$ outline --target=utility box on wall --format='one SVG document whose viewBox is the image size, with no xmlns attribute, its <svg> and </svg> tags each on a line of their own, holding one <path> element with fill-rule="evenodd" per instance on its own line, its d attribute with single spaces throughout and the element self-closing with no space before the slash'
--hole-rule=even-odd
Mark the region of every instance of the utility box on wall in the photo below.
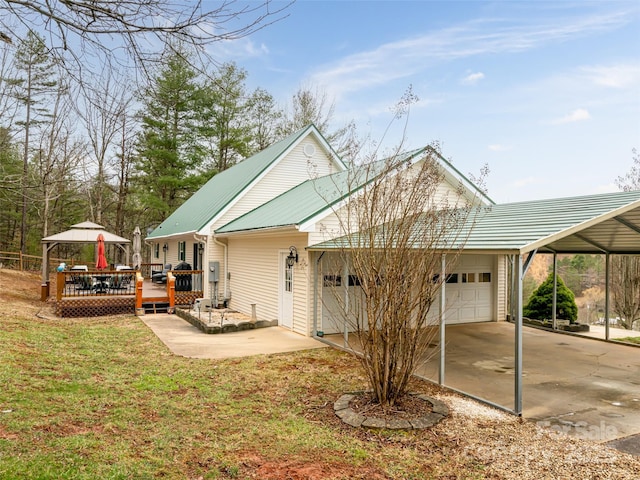
<svg viewBox="0 0 640 480">
<path fill-rule="evenodd" d="M 210 261 L 209 264 L 209 282 L 214 283 L 215 283 L 219 282 L 219 278 L 220 264 L 218 261 Z"/>
</svg>

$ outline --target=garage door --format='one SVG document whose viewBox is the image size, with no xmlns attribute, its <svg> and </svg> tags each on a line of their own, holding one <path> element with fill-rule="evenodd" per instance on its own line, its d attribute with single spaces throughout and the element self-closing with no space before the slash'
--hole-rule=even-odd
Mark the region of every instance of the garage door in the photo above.
<svg viewBox="0 0 640 480">
<path fill-rule="evenodd" d="M 493 321 L 493 275 L 493 257 L 481 255 L 462 255 L 453 273 L 448 276 L 446 287 L 446 324 L 454 324 L 488 321 Z"/>
</svg>

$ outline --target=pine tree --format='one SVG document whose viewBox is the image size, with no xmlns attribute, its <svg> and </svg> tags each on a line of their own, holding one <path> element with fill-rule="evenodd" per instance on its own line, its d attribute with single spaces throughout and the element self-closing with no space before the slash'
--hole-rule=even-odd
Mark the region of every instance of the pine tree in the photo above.
<svg viewBox="0 0 640 480">
<path fill-rule="evenodd" d="M 201 133 L 207 148 L 210 164 L 209 169 L 215 173 L 225 170 L 250 155 L 251 134 L 248 115 L 250 104 L 247 100 L 245 81 L 247 76 L 247 72 L 233 63 L 226 63 L 221 68 L 218 75 L 203 89 L 202 122 Z"/>
<path fill-rule="evenodd" d="M 523 315 L 528 318 L 541 320 L 552 319 L 553 297 L 553 272 L 547 278 L 532 294 L 523 310 Z M 556 313 L 557 318 L 562 319 L 568 319 L 572 323 L 576 322 L 578 315 L 578 310 L 573 292 L 566 286 L 562 279 L 558 275 L 557 280 Z"/>
<path fill-rule="evenodd" d="M 136 182 L 137 192 L 141 202 L 147 209 L 147 217 L 152 222 L 162 221 L 203 184 L 201 169 L 203 158 L 203 152 L 198 140 L 196 116 L 201 95 L 201 89 L 197 82 L 197 74 L 191 67 L 184 50 L 177 49 L 170 52 L 163 68 L 144 91 L 142 96 L 143 108 L 140 113 L 142 128 L 137 144 L 138 158 L 136 163 L 137 175 Z"/>
<path fill-rule="evenodd" d="M 24 254 L 26 250 L 28 191 L 28 185 L 29 157 L 32 149 L 30 144 L 32 129 L 42 122 L 48 116 L 47 103 L 47 96 L 53 93 L 57 84 L 56 77 L 55 62 L 47 47 L 43 38 L 33 31 L 29 31 L 26 37 L 19 45 L 15 55 L 15 66 L 17 73 L 22 75 L 7 81 L 13 88 L 12 92 L 14 96 L 24 109 L 24 119 L 16 124 L 23 129 L 23 159 L 21 212 L 22 212 L 20 244 L 20 251 Z"/>
</svg>

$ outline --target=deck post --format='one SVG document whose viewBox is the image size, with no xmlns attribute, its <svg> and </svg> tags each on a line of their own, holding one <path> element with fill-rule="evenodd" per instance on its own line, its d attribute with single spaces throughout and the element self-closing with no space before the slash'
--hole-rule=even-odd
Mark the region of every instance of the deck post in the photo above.
<svg viewBox="0 0 640 480">
<path fill-rule="evenodd" d="M 66 281 L 65 273 L 63 272 L 57 272 L 56 289 L 56 299 L 59 303 L 61 301 Z"/>
<path fill-rule="evenodd" d="M 136 272 L 136 311 L 138 311 L 138 309 L 142 309 L 143 291 L 143 285 L 144 279 L 140 272 Z"/>
<path fill-rule="evenodd" d="M 173 313 L 175 306 L 175 277 L 170 270 L 167 274 L 167 290 L 169 301 L 169 313 Z"/>
</svg>

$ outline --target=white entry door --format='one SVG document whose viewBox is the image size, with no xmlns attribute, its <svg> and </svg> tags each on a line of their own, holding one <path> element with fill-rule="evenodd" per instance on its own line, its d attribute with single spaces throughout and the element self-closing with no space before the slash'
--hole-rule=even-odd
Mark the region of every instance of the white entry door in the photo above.
<svg viewBox="0 0 640 480">
<path fill-rule="evenodd" d="M 293 267 L 287 266 L 286 258 L 289 252 L 281 252 L 279 265 L 280 267 L 280 306 L 279 325 L 291 329 L 293 328 L 293 294 L 294 276 Z"/>
</svg>

